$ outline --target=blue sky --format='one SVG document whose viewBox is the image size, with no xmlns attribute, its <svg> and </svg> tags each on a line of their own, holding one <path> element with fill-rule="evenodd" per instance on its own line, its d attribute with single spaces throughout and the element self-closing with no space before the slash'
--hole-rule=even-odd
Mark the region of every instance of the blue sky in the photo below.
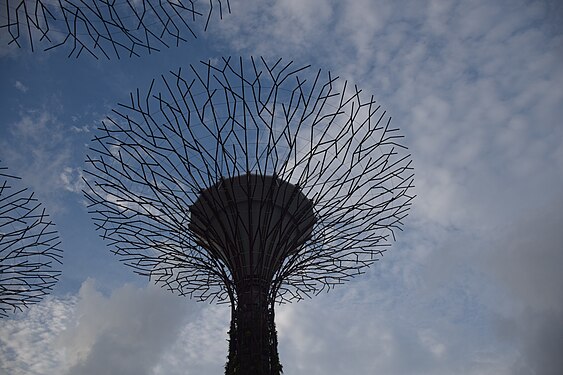
<svg viewBox="0 0 563 375">
<path fill-rule="evenodd" d="M 136 87 L 145 88 L 160 74 L 197 61 L 231 55 L 277 57 L 330 70 L 375 96 L 404 133 L 415 164 L 417 198 L 405 227 L 390 251 L 363 276 L 314 299 L 277 307 L 280 357 L 286 374 L 454 374 L 560 374 L 563 363 L 557 348 L 563 347 L 563 274 L 560 270 L 563 260 L 563 123 L 563 6 L 556 1 L 415 1 L 331 0 L 231 1 L 232 13 L 187 44 L 138 58 L 105 61 L 88 58 L 67 59 L 63 50 L 42 53 L 0 45 L 0 158 L 34 190 L 56 222 L 65 249 L 61 280 L 46 301 L 0 322 L 0 372 L 15 374 L 222 374 L 227 352 L 228 307 L 204 304 L 173 296 L 136 276 L 113 256 L 95 232 L 82 198 L 81 170 L 88 146 L 101 120 Z"/>
</svg>

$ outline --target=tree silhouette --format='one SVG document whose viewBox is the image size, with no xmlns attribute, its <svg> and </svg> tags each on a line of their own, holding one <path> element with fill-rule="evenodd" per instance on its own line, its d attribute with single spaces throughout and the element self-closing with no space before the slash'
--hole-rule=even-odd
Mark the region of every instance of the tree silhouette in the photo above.
<svg viewBox="0 0 563 375">
<path fill-rule="evenodd" d="M 44 209 L 34 196 L 24 188 L 16 188 L 13 183 L 20 178 L 9 174 L 6 167 L 0 165 L 0 317 L 6 317 L 10 311 L 22 310 L 32 304 L 40 301 L 52 288 L 57 281 L 60 273 L 52 267 L 57 264 L 61 264 L 62 252 L 58 247 L 60 243 L 57 232 Z"/>
<path fill-rule="evenodd" d="M 410 156 L 399 142 L 402 137 L 388 115 L 375 101 L 328 72 L 279 60 L 269 63 L 262 59 L 223 59 L 171 72 L 152 82 L 147 91 L 131 93 L 129 101 L 118 106 L 100 128 L 87 161 L 87 197 L 95 224 L 112 249 L 129 267 L 175 292 L 202 300 L 230 303 L 232 313 L 227 374 L 277 374 L 281 373 L 274 320 L 274 305 L 313 296 L 351 279 L 377 260 L 390 245 L 406 216 L 412 200 L 413 177 Z"/>
<path fill-rule="evenodd" d="M 204 30 L 206 30 L 214 13 L 218 13 L 221 19 L 225 12 L 230 12 L 229 0 L 208 0 L 208 4 L 202 1 L 186 0 L 64 0 L 57 1 L 44 0 L 6 0 L 4 11 L 7 12 L 0 19 L 0 29 L 5 29 L 9 44 L 14 43 L 20 47 L 28 42 L 32 51 L 37 43 L 46 50 L 66 46 L 70 49 L 68 56 L 79 57 L 85 53 L 96 58 L 103 57 L 139 56 L 144 53 L 150 53 L 197 38 L 197 29 L 201 23 L 205 22 Z"/>
</svg>

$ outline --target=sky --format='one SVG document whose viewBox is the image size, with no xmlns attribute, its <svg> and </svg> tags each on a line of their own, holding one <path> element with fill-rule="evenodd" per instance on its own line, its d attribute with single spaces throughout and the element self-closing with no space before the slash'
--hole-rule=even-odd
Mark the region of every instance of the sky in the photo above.
<svg viewBox="0 0 563 375">
<path fill-rule="evenodd" d="M 213 23 L 193 41 L 152 54 L 120 59 L 67 58 L 64 50 L 40 51 L 0 44 L 0 159 L 38 196 L 57 225 L 65 255 L 61 278 L 50 296 L 41 303 L 0 321 L 0 374 L 221 374 L 226 360 L 229 308 L 179 297 L 151 284 L 120 263 L 97 234 L 82 197 L 82 170 L 90 142 L 104 117 L 138 87 L 145 88 L 162 73 L 200 61 L 226 56 L 263 56 L 269 59 L 282 58 L 328 70 L 372 94 L 393 117 L 393 124 L 401 128 L 414 163 L 416 200 L 395 243 L 379 262 L 353 281 L 308 300 L 276 307 L 280 359 L 286 374 L 560 374 L 563 370 L 563 298 L 563 230 L 563 3 L 556 1 L 481 1 L 277 0 L 231 1 L 231 13 Z"/>
</svg>

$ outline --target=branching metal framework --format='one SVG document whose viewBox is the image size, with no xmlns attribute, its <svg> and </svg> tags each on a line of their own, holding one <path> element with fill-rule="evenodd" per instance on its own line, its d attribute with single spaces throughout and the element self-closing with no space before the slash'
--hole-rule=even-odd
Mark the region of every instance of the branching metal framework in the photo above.
<svg viewBox="0 0 563 375">
<path fill-rule="evenodd" d="M 60 273 L 52 267 L 61 263 L 62 252 L 59 248 L 60 243 L 58 234 L 44 209 L 34 196 L 25 189 L 14 188 L 13 183 L 20 178 L 8 174 L 7 168 L 0 165 L 0 317 L 5 317 L 12 311 L 22 310 L 32 304 L 40 301 L 52 288 L 57 281 Z"/>
<path fill-rule="evenodd" d="M 197 38 L 198 25 L 204 22 L 206 31 L 213 14 L 218 13 L 221 20 L 226 12 L 230 12 L 229 0 L 1 0 L 0 5 L 0 30 L 7 34 L 8 44 L 14 43 L 20 47 L 28 44 L 33 51 L 38 43 L 46 50 L 64 46 L 69 46 L 69 57 L 78 57 L 84 54 L 105 58 L 127 56 L 136 56 L 157 51 L 164 47 L 176 46 L 193 38 Z"/>
<path fill-rule="evenodd" d="M 179 294 L 206 300 L 231 303 L 232 309 L 228 373 L 279 373 L 273 304 L 311 297 L 363 273 L 388 247 L 402 225 L 412 201 L 413 175 L 410 156 L 400 141 L 402 137 L 388 115 L 373 99 L 330 73 L 280 60 L 269 63 L 262 59 L 222 59 L 171 72 L 152 82 L 147 91 L 137 90 L 104 121 L 87 160 L 87 197 L 98 230 L 127 265 Z M 262 368 L 244 368 L 245 344 L 268 355 L 268 363 Z M 263 310 L 250 314 L 257 323 L 252 327 L 240 319 L 250 309 Z M 305 196 L 302 208 L 296 208 L 290 196 Z M 271 218 L 275 217 L 290 229 L 277 229 Z M 249 341 L 240 331 L 252 331 L 257 337 Z M 270 249 L 272 243 L 282 250 Z"/>
</svg>

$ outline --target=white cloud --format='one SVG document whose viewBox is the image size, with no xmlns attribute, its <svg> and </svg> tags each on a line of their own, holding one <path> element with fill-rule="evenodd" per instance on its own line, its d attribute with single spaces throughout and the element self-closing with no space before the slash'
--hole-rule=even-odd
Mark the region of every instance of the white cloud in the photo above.
<svg viewBox="0 0 563 375">
<path fill-rule="evenodd" d="M 24 85 L 24 84 L 19 81 L 16 81 L 14 85 L 15 88 L 20 91 L 24 93 L 28 91 L 28 87 Z"/>
<path fill-rule="evenodd" d="M 76 302 L 76 298 L 53 298 L 49 297 L 40 303 L 32 306 L 24 312 L 16 315 L 10 319 L 4 319 L 0 325 L 0 372 L 15 375 L 40 375 L 61 373 L 61 365 L 65 357 L 64 349 L 58 345 L 57 338 L 72 322 L 73 312 Z"/>
<path fill-rule="evenodd" d="M 65 189 L 71 192 L 78 193 L 82 192 L 86 186 L 83 179 L 84 175 L 83 171 L 79 168 L 65 167 L 64 168 L 60 175 L 60 179 L 62 184 Z"/>
<path fill-rule="evenodd" d="M 82 132 L 89 133 L 90 131 L 90 129 L 88 125 L 84 125 L 80 127 L 74 125 L 70 127 L 71 131 L 78 133 L 84 133 Z M 76 117 L 73 117 L 73 121 L 77 121 Z"/>
<path fill-rule="evenodd" d="M 65 351 L 71 365 L 66 373 L 70 375 L 78 375 L 110 373 L 129 374 L 151 374 L 160 357 L 174 343 L 169 340 L 177 335 L 187 312 L 184 299 L 174 297 L 162 290 L 152 287 L 141 289 L 128 285 L 114 291 L 108 299 L 95 289 L 93 282 L 87 280 L 80 290 L 76 313 L 78 324 L 74 327 L 69 327 L 59 339 L 64 343 Z"/>
<path fill-rule="evenodd" d="M 175 296 L 164 290 L 153 286 L 142 288 L 126 285 L 114 290 L 109 297 L 98 291 L 94 280 L 89 279 L 84 282 L 77 296 L 68 297 L 52 297 L 32 307 L 23 314 L 4 321 L 0 328 L 0 371 L 16 375 L 69 374 L 208 374 L 220 372 L 224 364 L 227 348 L 226 335 L 229 311 L 228 306 L 213 307 L 190 303 L 188 299 Z"/>
<path fill-rule="evenodd" d="M 61 193 L 65 191 L 79 193 L 82 186 L 80 165 L 82 160 L 76 158 L 76 153 L 81 154 L 83 145 L 75 141 L 66 129 L 64 123 L 56 116 L 57 108 L 51 109 L 26 110 L 21 112 L 20 118 L 17 122 L 7 125 L 5 135 L 0 141 L 3 159 L 11 172 L 22 178 L 22 184 L 34 191 L 52 215 L 65 207 L 61 202 L 63 197 Z"/>
<path fill-rule="evenodd" d="M 191 375 L 208 374 L 223 374 L 228 351 L 227 331 L 230 318 L 230 307 L 226 305 L 205 305 L 197 303 L 198 311 L 190 316 L 188 320 L 179 331 L 175 339 L 154 368 L 154 375 L 162 375 L 187 374 Z"/>
</svg>

